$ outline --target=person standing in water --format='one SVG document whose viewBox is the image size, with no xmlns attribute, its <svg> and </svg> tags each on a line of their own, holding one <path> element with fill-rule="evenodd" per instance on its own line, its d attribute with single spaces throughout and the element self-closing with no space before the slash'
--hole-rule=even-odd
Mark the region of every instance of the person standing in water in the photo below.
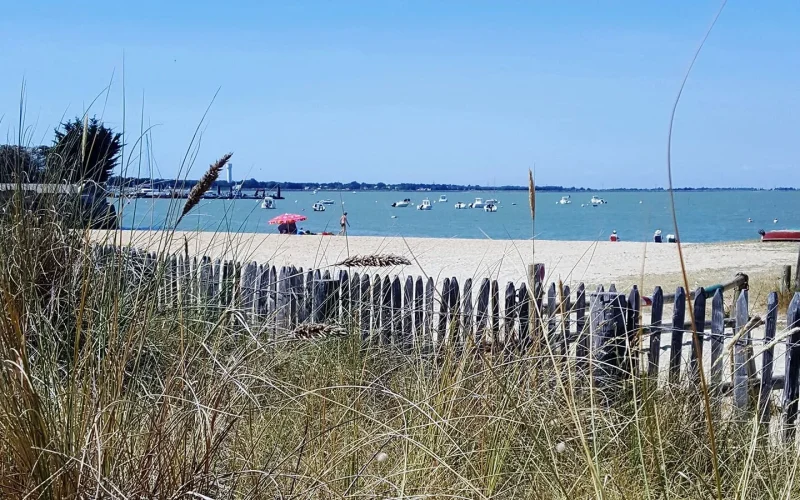
<svg viewBox="0 0 800 500">
<path fill-rule="evenodd" d="M 619 237 L 616 230 L 613 230 L 612 233 L 609 238 L 611 242 L 615 242 L 619 241 L 620 238 Z"/>
<path fill-rule="evenodd" d="M 349 225 L 349 222 L 347 216 L 347 212 L 344 212 L 340 219 L 340 225 L 341 229 L 339 235 L 346 235 L 346 230 Z"/>
</svg>

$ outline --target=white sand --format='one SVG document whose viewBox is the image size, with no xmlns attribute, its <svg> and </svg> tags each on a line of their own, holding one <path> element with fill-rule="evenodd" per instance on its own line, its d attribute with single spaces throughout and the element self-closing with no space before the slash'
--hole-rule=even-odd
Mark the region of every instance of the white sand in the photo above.
<svg viewBox="0 0 800 500">
<path fill-rule="evenodd" d="M 173 235 L 168 245 L 172 251 L 183 250 L 186 240 L 190 253 L 246 261 L 269 262 L 276 266 L 287 265 L 307 268 L 331 266 L 348 256 L 391 253 L 408 257 L 414 265 L 388 270 L 390 274 L 431 276 L 441 279 L 452 276 L 461 279 L 491 277 L 504 283 L 508 281 L 520 282 L 525 279 L 527 265 L 534 261 L 544 263 L 548 280 L 562 279 L 565 284 L 584 282 L 588 285 L 617 283 L 619 290 L 643 282 L 646 290 L 659 283 L 668 291 L 681 283 L 677 245 L 629 242 L 549 241 L 535 241 L 535 254 L 532 241 L 377 237 L 296 236 L 256 233 L 177 233 Z M 773 243 L 746 242 L 740 243 L 684 244 L 683 249 L 690 287 L 703 286 L 729 280 L 738 272 L 775 279 L 780 276 L 782 266 L 796 264 L 798 248 L 796 243 Z M 138 248 L 163 249 L 166 245 L 167 233 L 146 231 L 98 232 L 94 236 L 98 239 L 114 238 L 127 244 L 132 241 Z"/>
</svg>

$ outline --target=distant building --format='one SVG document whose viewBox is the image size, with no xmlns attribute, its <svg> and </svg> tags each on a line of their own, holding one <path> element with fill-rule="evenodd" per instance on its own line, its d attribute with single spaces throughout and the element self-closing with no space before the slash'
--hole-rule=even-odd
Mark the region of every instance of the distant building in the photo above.
<svg viewBox="0 0 800 500">
<path fill-rule="evenodd" d="M 227 182 L 230 184 L 234 183 L 233 182 L 233 173 L 232 171 L 233 165 L 232 163 L 228 163 L 227 168 Z"/>
</svg>

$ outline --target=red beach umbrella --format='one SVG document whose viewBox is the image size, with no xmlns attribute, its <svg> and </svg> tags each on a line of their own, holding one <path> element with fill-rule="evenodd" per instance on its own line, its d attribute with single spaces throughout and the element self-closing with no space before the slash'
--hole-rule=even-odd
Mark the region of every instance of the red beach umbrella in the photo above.
<svg viewBox="0 0 800 500">
<path fill-rule="evenodd" d="M 285 223 L 289 223 L 302 221 L 307 220 L 307 217 L 299 214 L 293 214 L 285 213 L 285 214 L 277 216 L 270 220 L 269 224 L 277 225 Z"/>
</svg>

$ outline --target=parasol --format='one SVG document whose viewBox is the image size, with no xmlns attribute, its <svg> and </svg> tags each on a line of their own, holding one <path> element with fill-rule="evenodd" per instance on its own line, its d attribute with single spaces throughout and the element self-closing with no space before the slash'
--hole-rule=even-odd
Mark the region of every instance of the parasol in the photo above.
<svg viewBox="0 0 800 500">
<path fill-rule="evenodd" d="M 298 214 L 292 214 L 286 213 L 275 217 L 269 221 L 269 224 L 277 225 L 287 223 L 297 222 L 307 220 L 306 216 Z"/>
</svg>

